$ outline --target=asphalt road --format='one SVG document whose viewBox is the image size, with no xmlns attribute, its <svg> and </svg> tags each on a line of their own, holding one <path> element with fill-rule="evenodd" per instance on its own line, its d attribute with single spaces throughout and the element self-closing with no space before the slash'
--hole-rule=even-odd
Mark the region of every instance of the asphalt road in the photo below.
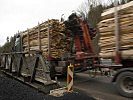
<svg viewBox="0 0 133 100">
<path fill-rule="evenodd" d="M 98 76 L 95 78 L 90 78 L 88 74 L 83 73 L 79 73 L 75 75 L 74 80 L 74 88 L 81 90 L 94 97 L 100 100 L 133 100 L 133 99 L 124 97 L 119 94 L 116 89 L 114 84 L 111 83 L 111 77 L 99 76 Z M 66 86 L 66 79 L 64 78 L 58 78 L 58 80 L 62 83 L 60 84 L 64 86 L 65 84 Z"/>
<path fill-rule="evenodd" d="M 0 75 L 0 100 L 96 100 L 96 99 L 92 97 L 83 91 L 76 89 L 75 89 L 73 93 L 63 93 L 65 94 L 59 97 L 57 97 L 50 95 L 46 94 L 48 95 L 41 93 L 43 92 L 40 92 L 37 90 L 26 85 L 21 83 L 22 82 L 17 81 L 12 78 L 10 78 L 2 76 L 2 78 Z"/>
<path fill-rule="evenodd" d="M 115 86 L 111 83 L 111 79 L 112 78 L 108 77 L 99 76 L 95 78 L 90 78 L 88 74 L 83 73 L 79 73 L 75 75 L 74 80 L 74 86 L 75 90 L 81 90 L 83 95 L 80 94 L 77 96 L 77 93 L 76 96 L 78 99 L 75 100 L 82 100 L 79 97 L 86 97 L 88 98 L 83 100 L 91 100 L 92 99 L 87 99 L 90 97 L 94 97 L 98 100 L 133 100 L 133 99 L 127 98 L 120 95 L 115 88 Z M 67 95 L 63 97 L 63 99 L 57 99 L 52 97 L 52 98 L 48 96 L 43 95 L 42 93 L 38 93 L 38 91 L 27 86 L 17 81 L 7 78 L 0 78 L 0 100 L 34 100 L 64 100 L 64 98 L 64 97 L 66 98 L 65 100 L 71 100 L 71 97 L 73 97 L 75 98 L 75 94 L 69 96 Z M 61 85 L 64 86 L 66 85 L 66 78 L 61 77 L 57 79 L 61 82 Z M 69 97 L 70 99 L 67 98 Z"/>
</svg>

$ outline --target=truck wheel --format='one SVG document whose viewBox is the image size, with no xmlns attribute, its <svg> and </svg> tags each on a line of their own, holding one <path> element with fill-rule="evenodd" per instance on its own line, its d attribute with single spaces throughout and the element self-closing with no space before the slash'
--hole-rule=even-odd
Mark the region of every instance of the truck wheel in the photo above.
<svg viewBox="0 0 133 100">
<path fill-rule="evenodd" d="M 119 93 L 124 96 L 129 97 L 133 97 L 133 72 L 122 72 L 117 78 L 116 82 L 116 86 L 118 90 Z"/>
<path fill-rule="evenodd" d="M 50 67 L 50 76 L 52 80 L 54 80 L 56 75 L 55 66 L 55 64 L 53 62 Z"/>
</svg>

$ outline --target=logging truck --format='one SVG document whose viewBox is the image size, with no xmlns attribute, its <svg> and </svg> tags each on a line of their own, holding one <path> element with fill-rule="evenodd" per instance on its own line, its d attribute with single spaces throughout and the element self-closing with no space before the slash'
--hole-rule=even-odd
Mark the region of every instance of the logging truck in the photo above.
<svg viewBox="0 0 133 100">
<path fill-rule="evenodd" d="M 133 18 L 133 13 L 131 14 L 133 10 L 133 1 L 118 7 L 112 8 L 102 13 L 102 21 L 98 25 L 100 36 L 99 47 L 100 45 L 100 52 L 96 53 L 94 47 L 93 40 L 97 35 L 97 31 L 89 26 L 87 22 L 85 22 L 79 17 L 74 13 L 70 15 L 67 21 L 63 22 L 66 30 L 64 31 L 57 32 L 62 38 L 57 37 L 57 40 L 64 40 L 59 42 L 59 45 L 53 45 L 58 47 L 66 40 L 68 46 L 63 48 L 69 47 L 69 50 L 66 50 L 61 56 L 58 52 L 59 57 L 56 58 L 55 55 L 53 57 L 53 49 L 52 44 L 58 41 L 51 42 L 51 33 L 51 29 L 54 25 L 51 27 L 49 21 L 46 22 L 44 26 L 39 24 L 38 26 L 32 29 L 32 31 L 28 30 L 21 33 L 16 37 L 16 42 L 12 53 L 1 54 L 1 67 L 5 69 L 5 72 L 11 73 L 17 73 L 16 79 L 21 76 L 28 78 L 30 82 L 37 81 L 47 84 L 52 84 L 49 75 L 53 78 L 57 74 L 62 74 L 66 75 L 67 67 L 71 62 L 74 66 L 75 72 L 80 72 L 88 70 L 99 70 L 107 68 L 116 71 L 116 73 L 113 77 L 112 83 L 115 83 L 118 90 L 121 95 L 128 97 L 133 97 L 133 54 L 132 41 L 133 37 L 132 33 L 133 29 L 131 28 L 133 25 L 133 20 L 129 20 Z M 31 50 L 31 45 L 37 46 L 39 50 Z M 48 32 L 46 36 L 47 37 L 46 41 L 41 37 L 46 37 L 44 31 Z M 42 47 L 43 43 L 47 45 Z M 58 49 L 56 52 L 60 50 L 60 48 L 55 48 Z M 130 36 L 128 38 L 123 36 Z M 123 16 L 123 12 L 125 12 L 124 14 Z M 121 21 L 126 21 L 124 22 Z"/>
<path fill-rule="evenodd" d="M 125 96 L 128 97 L 133 97 L 133 42 L 132 44 L 133 38 L 133 33 L 132 35 L 133 29 L 133 19 L 132 21 L 133 15 L 133 1 L 132 1 L 128 3 L 123 5 L 117 6 L 117 3 L 115 3 L 115 7 L 113 8 L 111 8 L 101 14 L 102 21 L 98 24 L 98 28 L 100 33 L 100 37 L 99 44 L 101 50 L 100 50 L 99 54 L 102 58 L 107 59 L 112 59 L 110 62 L 111 65 L 109 66 L 109 64 L 98 64 L 94 66 L 102 67 L 111 67 L 109 68 L 117 71 L 113 78 L 112 82 L 114 82 L 120 94 Z"/>
</svg>

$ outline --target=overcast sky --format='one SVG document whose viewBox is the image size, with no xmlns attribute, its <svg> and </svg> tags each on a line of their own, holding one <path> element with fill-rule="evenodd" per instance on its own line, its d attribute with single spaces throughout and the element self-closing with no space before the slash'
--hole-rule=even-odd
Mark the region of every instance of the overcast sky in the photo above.
<svg viewBox="0 0 133 100">
<path fill-rule="evenodd" d="M 18 30 L 21 31 L 28 29 L 26 28 L 31 28 L 34 26 L 36 26 L 38 22 L 46 21 L 48 19 L 60 19 L 62 14 L 64 14 L 66 19 L 71 14 L 73 10 L 77 10 L 77 9 L 81 4 L 85 0 L 0 0 L 0 45 L 2 45 L 5 43 L 7 35 L 8 37 L 13 36 Z"/>
</svg>

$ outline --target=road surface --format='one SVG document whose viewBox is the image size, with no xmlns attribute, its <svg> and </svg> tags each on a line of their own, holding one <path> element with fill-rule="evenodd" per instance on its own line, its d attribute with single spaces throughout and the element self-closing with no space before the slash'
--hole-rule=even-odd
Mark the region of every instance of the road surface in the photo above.
<svg viewBox="0 0 133 100">
<path fill-rule="evenodd" d="M 89 75 L 84 73 L 79 73 L 75 75 L 74 82 L 74 86 L 75 90 L 80 90 L 82 91 L 89 96 L 91 96 L 97 98 L 97 100 L 133 100 L 133 99 L 127 98 L 120 95 L 115 88 L 116 87 L 112 84 L 111 83 L 111 79 L 112 78 L 108 77 L 99 76 L 95 78 L 89 78 Z M 7 78 L 2 78 L 1 76 L 0 81 L 0 96 L 0 100 L 32 100 L 50 100 L 45 98 L 46 96 L 41 93 L 38 93 L 37 90 L 31 88 L 17 81 Z M 62 86 L 66 86 L 66 78 L 61 77 L 58 79 Z"/>
<path fill-rule="evenodd" d="M 102 76 L 98 76 L 95 78 L 90 78 L 88 74 L 84 73 L 79 73 L 75 75 L 74 82 L 74 88 L 76 88 L 80 90 L 82 90 L 98 99 L 103 100 L 133 100 L 133 99 L 124 97 L 119 94 L 116 89 L 114 85 L 114 84 L 111 83 L 111 77 Z M 64 78 L 58 78 L 58 79 L 61 83 L 61 85 L 65 86 L 66 84 L 66 79 Z"/>
<path fill-rule="evenodd" d="M 90 96 L 84 92 L 80 90 L 75 90 L 75 92 L 71 93 L 63 93 L 65 94 L 59 97 L 56 97 L 51 95 L 47 95 L 42 93 L 35 89 L 25 85 L 25 84 L 20 83 L 20 82 L 13 79 L 12 79 L 5 77 L 0 77 L 0 100 L 94 100 L 96 99 Z"/>
</svg>

